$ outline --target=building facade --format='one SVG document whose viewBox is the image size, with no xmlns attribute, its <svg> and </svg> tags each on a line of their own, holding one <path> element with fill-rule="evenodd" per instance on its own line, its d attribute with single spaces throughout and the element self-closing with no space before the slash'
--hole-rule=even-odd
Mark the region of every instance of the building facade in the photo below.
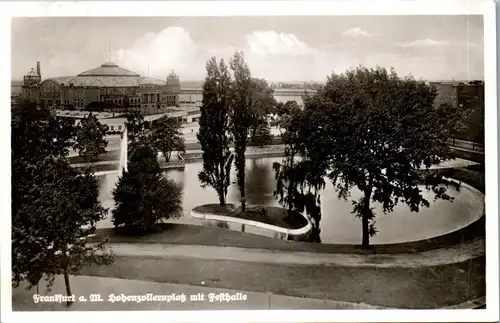
<svg viewBox="0 0 500 323">
<path fill-rule="evenodd" d="M 137 111 L 144 115 L 162 113 L 169 107 L 179 106 L 180 83 L 177 75 L 172 71 L 165 81 L 153 78 L 143 77 L 136 73 L 120 67 L 116 64 L 111 62 L 103 64 L 99 67 L 83 72 L 75 76 L 50 78 L 42 80 L 40 64 L 38 61 L 36 72 L 33 68 L 23 79 L 22 92 L 23 98 L 42 106 L 54 107 L 62 109 L 69 106 L 73 106 L 78 110 L 83 110 L 91 103 L 106 103 L 106 109 L 115 112 Z"/>
</svg>

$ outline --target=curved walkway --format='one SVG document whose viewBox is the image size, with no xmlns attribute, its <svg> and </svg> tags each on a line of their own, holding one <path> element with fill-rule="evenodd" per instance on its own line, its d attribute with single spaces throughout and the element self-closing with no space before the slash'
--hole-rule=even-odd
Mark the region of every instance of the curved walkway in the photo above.
<svg viewBox="0 0 500 323">
<path fill-rule="evenodd" d="M 342 266 L 349 267 L 378 268 L 412 268 L 437 266 L 458 263 L 477 258 L 485 254 L 485 240 L 481 237 L 468 242 L 439 249 L 409 254 L 323 254 L 308 252 L 276 251 L 269 250 L 195 245 L 151 244 L 137 244 L 121 243 L 109 244 L 115 255 L 122 256 L 154 257 L 161 258 L 187 258 L 236 261 L 245 262 L 298 265 Z"/>
</svg>

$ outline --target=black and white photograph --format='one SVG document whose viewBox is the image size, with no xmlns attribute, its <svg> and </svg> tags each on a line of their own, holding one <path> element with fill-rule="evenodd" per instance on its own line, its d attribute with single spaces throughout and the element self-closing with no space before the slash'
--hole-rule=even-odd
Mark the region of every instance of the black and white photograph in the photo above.
<svg viewBox="0 0 500 323">
<path fill-rule="evenodd" d="M 11 151 L 3 193 L 9 195 L 10 220 L 2 233 L 2 302 L 8 304 L 5 322 L 18 322 L 18 317 L 37 319 L 63 312 L 76 312 L 65 321 L 93 320 L 116 311 L 127 320 L 127 311 L 141 311 L 134 318 L 144 320 L 152 312 L 164 321 L 186 312 L 202 321 L 235 311 L 267 310 L 271 313 L 288 313 L 284 321 L 315 319 L 314 313 L 331 313 L 329 321 L 341 318 L 333 310 L 365 320 L 361 310 L 373 310 L 367 320 L 398 310 L 436 310 L 441 316 L 470 321 L 475 317 L 498 318 L 498 256 L 497 125 L 494 2 L 477 1 L 477 5 L 447 5 L 433 12 L 428 2 L 422 1 L 419 13 L 409 13 L 420 1 L 391 13 L 391 4 L 380 1 L 378 12 L 360 6 L 322 12 L 323 2 L 270 2 L 270 14 L 259 14 L 250 2 L 220 2 L 204 15 L 196 1 L 191 8 L 175 2 L 48 5 L 36 15 L 37 3 L 25 4 L 31 14 L 23 16 L 20 8 L 10 21 L 10 78 L 10 115 L 5 114 L 5 155 Z M 420 320 L 418 315 L 396 316 L 403 321 Z M 270 322 L 277 317 L 262 313 L 260 318 Z M 245 314 L 232 314 L 233 319 L 245 320 Z"/>
</svg>

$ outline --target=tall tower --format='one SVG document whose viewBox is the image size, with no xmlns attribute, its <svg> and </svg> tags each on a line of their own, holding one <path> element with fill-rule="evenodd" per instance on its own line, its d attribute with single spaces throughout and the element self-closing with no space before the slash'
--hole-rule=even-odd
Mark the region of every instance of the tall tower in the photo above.
<svg viewBox="0 0 500 323">
<path fill-rule="evenodd" d="M 173 69 L 171 73 L 168 77 L 167 80 L 167 84 L 179 85 L 179 78 L 175 73 Z"/>
<path fill-rule="evenodd" d="M 41 78 L 41 70 L 40 63 L 41 62 L 37 61 L 37 66 L 36 71 L 39 77 Z"/>
<path fill-rule="evenodd" d="M 166 86 L 170 94 L 174 98 L 173 102 L 170 103 L 178 107 L 180 106 L 180 85 L 179 78 L 172 69 L 172 72 L 167 78 Z"/>
<path fill-rule="evenodd" d="M 33 102 L 37 102 L 38 96 L 38 86 L 39 86 L 41 82 L 41 78 L 37 71 L 35 71 L 32 67 L 31 69 L 23 78 L 23 83 L 22 90 L 23 96 L 24 98 Z M 39 70 L 39 66 L 37 63 L 37 70 Z"/>
</svg>

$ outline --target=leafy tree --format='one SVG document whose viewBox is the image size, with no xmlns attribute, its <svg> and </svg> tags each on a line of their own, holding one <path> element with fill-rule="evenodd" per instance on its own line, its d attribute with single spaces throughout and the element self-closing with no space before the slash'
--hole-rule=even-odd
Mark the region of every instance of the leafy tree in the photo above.
<svg viewBox="0 0 500 323">
<path fill-rule="evenodd" d="M 206 64 L 207 75 L 203 87 L 203 103 L 200 109 L 201 113 L 199 121 L 199 130 L 197 137 L 203 151 L 203 169 L 199 172 L 198 177 L 203 187 L 210 186 L 216 190 L 219 198 L 219 202 L 221 206 L 225 205 L 228 187 L 230 184 L 230 175 L 232 155 L 229 149 L 230 138 L 227 130 L 229 123 L 229 93 L 231 81 L 228 69 L 222 58 L 217 65 L 216 57 L 212 57 Z"/>
<path fill-rule="evenodd" d="M 234 81 L 232 85 L 231 96 L 230 123 L 230 127 L 235 145 L 234 149 L 235 153 L 235 162 L 237 173 L 237 181 L 241 199 L 241 208 L 244 212 L 246 206 L 245 199 L 245 166 L 246 162 L 245 155 L 249 133 L 252 126 L 255 122 L 252 100 L 252 81 L 250 71 L 245 61 L 242 53 L 236 52 L 230 63 L 234 76 Z"/>
<path fill-rule="evenodd" d="M 285 134 L 282 132 L 285 130 L 292 130 L 288 128 L 292 118 L 300 113 L 301 110 L 296 101 L 288 101 L 284 103 L 281 102 L 277 103 L 273 112 L 270 118 L 273 126 L 277 127 L 280 132 L 282 139 Z"/>
<path fill-rule="evenodd" d="M 469 140 L 475 142 L 484 143 L 485 139 L 484 124 L 485 117 L 484 110 L 484 104 L 478 107 L 472 112 L 469 121 L 468 119 L 469 133 Z"/>
<path fill-rule="evenodd" d="M 56 274 L 64 274 L 67 293 L 71 294 L 69 275 L 75 273 L 83 265 L 89 263 L 106 264 L 112 262 L 112 255 L 105 251 L 102 243 L 96 246 L 86 246 L 84 238 L 89 232 L 88 227 L 92 227 L 104 216 L 105 210 L 99 205 L 97 182 L 88 170 L 83 174 L 71 167 L 65 158 L 75 132 L 74 124 L 70 119 L 54 119 L 48 110 L 37 107 L 30 103 L 24 103 L 14 109 L 12 117 L 12 280 L 14 288 L 24 281 L 29 283 L 28 289 L 37 284 L 45 274 L 50 289 Z"/>
<path fill-rule="evenodd" d="M 84 157 L 87 162 L 91 162 L 93 158 L 105 153 L 108 142 L 105 138 L 108 131 L 108 126 L 100 123 L 98 118 L 91 114 L 81 120 L 77 133 L 76 141 L 74 147 L 79 153 L 79 155 Z"/>
<path fill-rule="evenodd" d="M 12 112 L 11 129 L 12 192 L 12 214 L 16 214 L 22 206 L 26 203 L 25 198 L 29 196 L 32 188 L 33 179 L 28 171 L 30 169 L 41 160 L 49 156 L 56 158 L 64 158 L 68 155 L 72 140 L 76 132 L 74 122 L 70 119 L 56 119 L 52 117 L 49 110 L 45 108 L 38 108 L 33 104 L 29 102 L 24 102 L 14 108 Z"/>
<path fill-rule="evenodd" d="M 182 212 L 182 192 L 180 187 L 174 182 L 166 178 L 163 174 L 157 160 L 155 151 L 149 142 L 141 142 L 132 153 L 128 168 L 128 172 L 124 172 L 113 191 L 113 195 L 116 207 L 113 211 L 113 222 L 116 228 L 122 226 L 127 227 L 138 228 L 145 232 L 155 229 L 156 224 L 164 219 L 177 218 L 181 216 Z"/>
<path fill-rule="evenodd" d="M 266 145 L 271 143 L 272 137 L 268 120 L 270 115 L 274 114 L 276 105 L 277 103 L 273 95 L 274 90 L 269 87 L 266 80 L 262 79 L 252 78 L 251 81 L 252 105 L 253 120 L 252 125 L 250 130 L 251 134 L 251 143 L 260 146 Z"/>
<path fill-rule="evenodd" d="M 89 168 L 85 173 L 81 173 L 70 166 L 67 160 L 50 156 L 29 167 L 26 171 L 32 179 L 30 193 L 22 197 L 23 203 L 12 216 L 12 246 L 13 280 L 14 286 L 18 286 L 20 282 L 26 280 L 31 288 L 39 282 L 44 275 L 49 283 L 48 288 L 52 286 L 56 275 L 63 274 L 68 297 L 72 295 L 70 283 L 70 274 L 76 274 L 85 265 L 94 263 L 100 265 L 110 264 L 114 257 L 104 248 L 104 242 L 97 245 L 87 245 L 85 238 L 96 223 L 104 218 L 106 210 L 101 207 L 98 198 L 99 194 L 97 182 Z M 72 305 L 70 300 L 67 305 Z"/>
<path fill-rule="evenodd" d="M 278 128 L 283 130 L 281 135 L 285 146 L 285 157 L 281 163 L 276 162 L 272 165 L 276 175 L 276 189 L 274 194 L 278 199 L 279 203 L 286 207 L 289 212 L 289 216 L 306 213 L 309 217 L 313 226 L 312 234 L 310 238 L 310 242 L 321 242 L 319 226 L 321 218 L 320 191 L 325 187 L 324 177 L 326 174 L 326 166 L 325 161 L 318 163 L 303 153 L 304 144 L 308 139 L 303 137 L 306 133 L 304 130 L 310 127 L 308 118 L 301 110 L 295 101 L 290 101 L 285 104 L 278 105 L 277 116 L 277 124 Z"/>
<path fill-rule="evenodd" d="M 12 111 L 11 132 L 12 161 L 18 161 L 23 160 L 27 161 L 36 160 L 44 157 L 50 155 L 57 157 L 63 157 L 67 156 L 76 132 L 74 120 L 70 118 L 61 118 L 57 119 L 52 117 L 49 109 L 42 107 L 36 107 L 32 102 L 23 102 L 14 107 Z"/>
<path fill-rule="evenodd" d="M 162 152 L 167 162 L 170 160 L 172 151 L 178 151 L 185 152 L 185 143 L 182 131 L 181 130 L 182 122 L 179 120 L 166 115 L 152 122 L 152 131 L 151 135 L 153 144 L 156 149 Z"/>
<path fill-rule="evenodd" d="M 150 129 L 150 122 L 144 120 L 144 118 L 139 112 L 133 111 L 135 112 L 130 112 L 126 115 L 127 119 L 127 125 L 126 123 L 127 128 L 128 142 L 129 152 L 133 151 L 138 144 L 139 146 L 141 142 L 145 142 L 148 138 L 148 136 Z"/>
<path fill-rule="evenodd" d="M 470 141 L 484 143 L 484 87 L 481 81 L 472 81 L 467 85 L 463 85 L 457 88 L 457 93 L 459 106 L 462 110 L 466 117 L 459 130 L 461 135 L 460 137 Z"/>
<path fill-rule="evenodd" d="M 254 127 L 252 130 L 251 139 L 250 143 L 253 145 L 261 147 L 271 144 L 273 136 L 272 137 L 270 126 L 266 119 L 261 119 Z"/>
<path fill-rule="evenodd" d="M 433 103 L 437 93 L 435 88 L 410 78 L 400 79 L 393 69 L 388 73 L 384 68 L 369 69 L 360 66 L 343 74 L 329 77 L 325 86 L 314 96 L 305 100 L 304 120 L 299 128 L 299 136 L 303 142 L 300 152 L 301 157 L 316 166 L 309 169 L 307 176 L 317 178 L 325 169 L 340 197 L 347 198 L 352 187 L 357 187 L 362 193 L 362 198 L 353 201 L 353 213 L 362 219 L 362 247 L 369 248 L 369 237 L 376 234 L 375 215 L 371 206 L 372 201 L 381 202 L 384 212 L 391 212 L 400 201 L 406 203 L 412 211 L 418 212 L 420 206 L 431 205 L 422 195 L 418 185 L 423 184 L 435 193 L 435 198 L 450 200 L 439 174 L 432 171 L 421 171 L 420 166 L 428 168 L 432 165 L 451 158 L 447 142 L 462 116 L 457 108 L 447 104 L 435 107 Z"/>
</svg>

